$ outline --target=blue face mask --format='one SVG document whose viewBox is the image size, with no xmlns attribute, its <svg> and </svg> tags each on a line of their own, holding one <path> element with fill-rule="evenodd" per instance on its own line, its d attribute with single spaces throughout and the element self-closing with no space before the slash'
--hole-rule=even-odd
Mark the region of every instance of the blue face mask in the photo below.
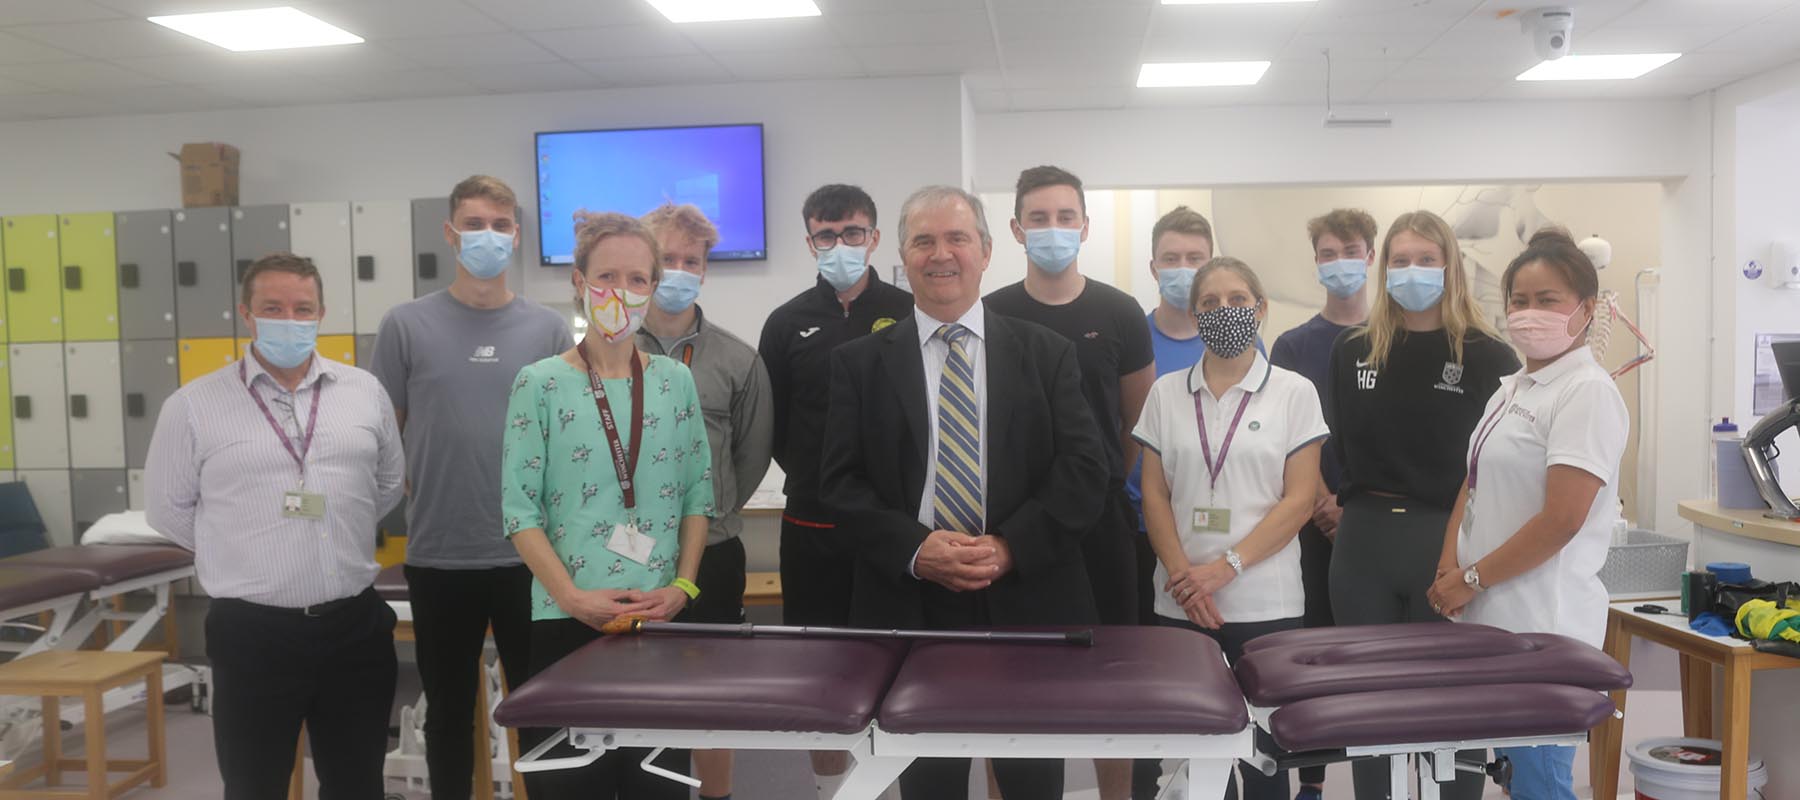
<svg viewBox="0 0 1800 800">
<path fill-rule="evenodd" d="M 1158 270 L 1156 275 L 1160 294 L 1163 301 L 1172 307 L 1185 310 L 1188 308 L 1192 283 L 1197 272 L 1197 268 L 1185 267 L 1171 267 Z"/>
<path fill-rule="evenodd" d="M 1319 281 L 1331 295 L 1341 298 L 1347 298 L 1357 293 L 1366 283 L 1368 265 L 1365 260 L 1345 258 L 1318 265 Z"/>
<path fill-rule="evenodd" d="M 457 259 L 473 277 L 484 280 L 491 279 L 504 273 L 509 264 L 513 249 L 513 237 L 509 234 L 504 234 L 490 230 L 460 231 L 460 248 Z"/>
<path fill-rule="evenodd" d="M 1082 230 L 1078 228 L 1051 228 L 1029 229 L 1025 231 L 1025 246 L 1029 261 L 1044 271 L 1054 274 L 1061 273 L 1075 261 L 1080 247 Z"/>
<path fill-rule="evenodd" d="M 1421 312 L 1436 306 L 1440 301 L 1444 291 L 1445 269 L 1433 267 L 1416 267 L 1389 268 L 1387 272 L 1387 290 L 1389 295 L 1405 309 L 1412 312 Z"/>
<path fill-rule="evenodd" d="M 818 270 L 828 283 L 839 292 L 847 291 L 861 279 L 866 271 L 866 247 L 854 247 L 841 243 L 833 247 L 818 252 Z"/>
<path fill-rule="evenodd" d="M 666 313 L 677 314 L 684 312 L 695 302 L 700 291 L 701 281 L 700 276 L 694 273 L 670 269 L 665 269 L 653 296 L 654 301 L 659 309 Z"/>
<path fill-rule="evenodd" d="M 315 320 L 309 321 L 264 318 L 256 318 L 254 347 L 268 362 L 281 369 L 290 369 L 300 366 L 314 352 L 319 322 Z"/>
</svg>

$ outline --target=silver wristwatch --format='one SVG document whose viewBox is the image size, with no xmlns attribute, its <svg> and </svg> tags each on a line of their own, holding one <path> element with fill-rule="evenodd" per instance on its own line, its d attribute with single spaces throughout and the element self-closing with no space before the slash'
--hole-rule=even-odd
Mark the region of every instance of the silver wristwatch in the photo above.
<svg viewBox="0 0 1800 800">
<path fill-rule="evenodd" d="M 1234 549 L 1228 549 L 1224 554 L 1224 558 L 1227 563 L 1234 571 L 1234 573 L 1241 575 L 1245 568 L 1242 558 Z"/>
<path fill-rule="evenodd" d="M 1472 565 L 1463 573 L 1463 578 L 1465 585 L 1477 592 L 1482 592 L 1485 588 L 1481 583 L 1480 576 L 1476 567 Z"/>
</svg>

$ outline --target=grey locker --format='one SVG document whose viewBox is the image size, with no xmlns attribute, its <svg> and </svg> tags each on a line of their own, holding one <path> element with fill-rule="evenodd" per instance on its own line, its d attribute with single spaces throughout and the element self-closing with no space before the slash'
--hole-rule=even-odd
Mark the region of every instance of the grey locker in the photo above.
<svg viewBox="0 0 1800 800">
<path fill-rule="evenodd" d="M 414 271 L 413 290 L 415 298 L 448 287 L 455 277 L 458 269 L 455 251 L 445 240 L 443 229 L 448 216 L 448 198 L 424 198 L 412 200 L 412 226 Z"/>
<path fill-rule="evenodd" d="M 65 344 L 65 366 L 67 378 L 67 402 L 70 467 L 77 469 L 123 469 L 126 465 L 124 436 L 119 342 L 82 342 Z"/>
<path fill-rule="evenodd" d="M 70 471 L 65 469 L 40 470 L 30 469 L 17 471 L 18 478 L 27 484 L 38 512 L 45 525 L 48 542 L 52 546 L 74 545 Z"/>
<path fill-rule="evenodd" d="M 352 261 L 350 206 L 344 202 L 295 203 L 290 209 L 290 245 L 295 254 L 311 259 L 320 272 L 324 290 L 325 315 L 320 324 L 320 335 L 339 335 L 355 333 L 355 312 Z"/>
<path fill-rule="evenodd" d="M 372 365 L 374 347 L 377 336 L 370 334 L 356 336 L 355 355 L 357 365 L 366 370 Z"/>
<path fill-rule="evenodd" d="M 119 289 L 120 334 L 122 339 L 173 339 L 176 335 L 173 231 L 171 213 L 166 210 L 120 212 L 115 216 Z"/>
<path fill-rule="evenodd" d="M 356 333 L 372 334 L 378 331 L 380 321 L 389 308 L 413 298 L 413 283 L 411 263 L 411 209 L 406 201 L 352 203 L 352 230 Z"/>
<path fill-rule="evenodd" d="M 178 338 L 234 337 L 236 301 L 228 208 L 216 207 L 177 210 L 173 214 L 175 269 L 176 325 Z"/>
<path fill-rule="evenodd" d="M 234 296 L 240 296 L 242 279 L 252 262 L 270 253 L 287 252 L 291 249 L 290 229 L 290 207 L 283 204 L 231 208 L 231 231 Z M 249 338 L 246 326 L 242 318 L 235 318 L 236 337 Z"/>
<path fill-rule="evenodd" d="M 145 464 L 149 445 L 163 402 L 177 390 L 179 383 L 177 344 L 172 340 L 122 341 L 121 350 L 125 461 L 127 467 L 140 468 Z"/>
<path fill-rule="evenodd" d="M 14 466 L 21 470 L 66 470 L 69 466 L 68 418 L 65 406 L 63 344 L 58 343 L 10 344 L 11 392 L 15 456 Z"/>
<path fill-rule="evenodd" d="M 127 470 L 127 482 L 128 508 L 134 510 L 145 510 L 144 477 L 144 471 L 141 467 Z"/>
<path fill-rule="evenodd" d="M 126 469 L 77 469 L 70 473 L 72 517 L 72 531 L 77 544 L 88 528 L 102 517 L 108 514 L 126 511 L 129 506 L 129 494 Z"/>
</svg>

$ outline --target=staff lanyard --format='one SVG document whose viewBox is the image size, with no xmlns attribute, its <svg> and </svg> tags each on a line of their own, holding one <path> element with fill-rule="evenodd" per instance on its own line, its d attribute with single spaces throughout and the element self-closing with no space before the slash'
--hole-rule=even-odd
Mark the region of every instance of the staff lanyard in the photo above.
<svg viewBox="0 0 1800 800">
<path fill-rule="evenodd" d="M 1504 418 L 1518 392 L 1517 383 L 1497 410 L 1484 421 L 1478 430 L 1471 452 L 1468 472 L 1467 485 L 1472 494 L 1476 488 L 1479 459 L 1487 441 Z"/>
<path fill-rule="evenodd" d="M 592 392 L 607 440 L 626 510 L 635 510 L 635 490 L 633 478 L 638 461 L 643 437 L 644 395 L 642 362 L 635 348 L 631 354 L 632 441 L 628 452 L 622 441 L 600 377 L 585 347 L 578 347 L 588 371 Z"/>
<path fill-rule="evenodd" d="M 1252 392 L 1246 391 L 1237 409 L 1221 446 L 1216 463 L 1213 458 L 1203 407 L 1203 391 L 1194 393 L 1194 405 L 1198 426 L 1203 459 L 1209 473 L 1209 503 L 1216 490 L 1216 484 L 1225 466 L 1229 450 L 1239 424 L 1253 396 Z"/>
<path fill-rule="evenodd" d="M 314 437 L 322 393 L 323 381 L 315 381 L 307 426 L 304 431 L 300 447 L 297 451 L 288 434 L 278 423 L 261 397 L 254 391 L 248 379 L 246 364 L 240 360 L 240 378 L 270 427 L 275 433 L 299 470 L 301 489 L 305 484 L 305 461 Z"/>
</svg>

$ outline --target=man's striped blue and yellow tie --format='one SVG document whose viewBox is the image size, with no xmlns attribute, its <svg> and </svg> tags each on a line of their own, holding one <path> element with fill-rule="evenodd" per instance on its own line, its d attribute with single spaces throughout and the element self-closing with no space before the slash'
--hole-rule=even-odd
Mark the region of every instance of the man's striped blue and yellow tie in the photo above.
<svg viewBox="0 0 1800 800">
<path fill-rule="evenodd" d="M 976 401 L 974 372 L 964 343 L 973 332 L 958 323 L 939 327 L 935 335 L 948 344 L 948 354 L 939 382 L 937 459 L 934 513 L 937 528 L 977 535 L 982 533 L 982 506 L 980 472 L 979 411 Z"/>
</svg>

